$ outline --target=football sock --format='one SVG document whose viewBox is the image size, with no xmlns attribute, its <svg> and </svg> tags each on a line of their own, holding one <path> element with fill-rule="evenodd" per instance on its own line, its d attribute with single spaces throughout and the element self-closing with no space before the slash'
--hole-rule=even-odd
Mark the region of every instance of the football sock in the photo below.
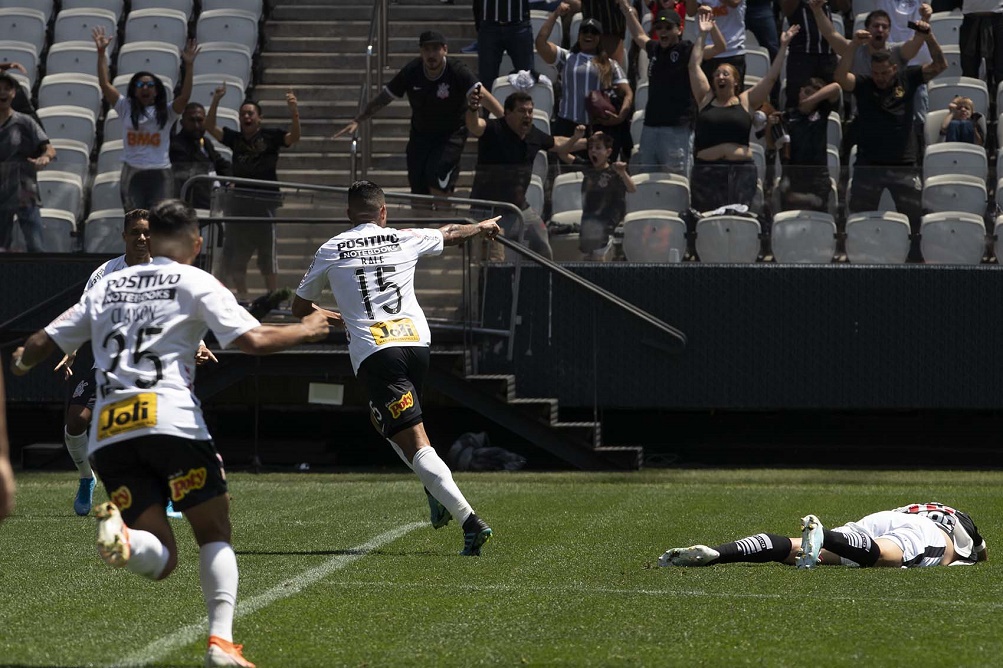
<svg viewBox="0 0 1003 668">
<path fill-rule="evenodd" d="M 873 566 L 880 557 L 880 547 L 867 535 L 861 532 L 842 530 L 824 530 L 823 549 L 834 553 L 842 558 L 852 561 L 862 567 Z"/>
<path fill-rule="evenodd" d="M 714 563 L 755 562 L 753 563 L 784 562 L 788 557 L 792 549 L 792 543 L 790 537 L 766 533 L 760 533 L 755 535 L 724 544 L 714 548 L 721 555 Z"/>
<path fill-rule="evenodd" d="M 419 449 L 413 458 L 412 467 L 428 492 L 446 508 L 454 518 L 462 524 L 473 511 L 454 481 L 451 472 L 446 464 L 439 456 L 433 447 L 428 446 Z"/>
<path fill-rule="evenodd" d="M 414 467 L 397 444 L 392 441 L 391 439 L 387 438 L 386 440 L 398 455 L 403 462 L 407 465 L 410 470 L 414 471 Z"/>
<path fill-rule="evenodd" d="M 71 457 L 79 472 L 79 478 L 89 478 L 94 476 L 88 459 L 88 449 L 89 435 L 86 431 L 78 435 L 72 435 L 64 428 L 64 442 Z"/>
<path fill-rule="evenodd" d="M 232 547 L 229 543 L 218 541 L 202 545 L 200 549 L 200 582 L 208 612 L 209 626 L 209 635 L 217 636 L 232 643 L 232 627 L 239 576 L 236 558 Z"/>
<path fill-rule="evenodd" d="M 128 534 L 131 554 L 125 567 L 130 571 L 152 580 L 158 579 L 166 566 L 170 556 L 169 551 L 155 535 L 149 532 L 130 528 Z"/>
</svg>

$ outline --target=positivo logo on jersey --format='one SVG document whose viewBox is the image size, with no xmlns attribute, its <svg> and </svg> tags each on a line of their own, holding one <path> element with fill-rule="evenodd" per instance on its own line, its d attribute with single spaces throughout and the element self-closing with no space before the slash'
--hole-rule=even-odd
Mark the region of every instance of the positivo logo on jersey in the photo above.
<svg viewBox="0 0 1003 668">
<path fill-rule="evenodd" d="M 414 400 L 412 391 L 408 391 L 398 399 L 387 404 L 387 408 L 389 409 L 393 419 L 399 418 L 402 413 L 408 409 L 414 407 Z"/>
<path fill-rule="evenodd" d="M 157 425 L 157 395 L 153 393 L 143 393 L 102 407 L 97 430 L 97 440 L 101 440 L 134 430 L 152 427 Z"/>
<path fill-rule="evenodd" d="M 171 492 L 171 497 L 174 502 L 181 501 L 189 492 L 205 488 L 207 477 L 207 469 L 204 467 L 196 469 L 190 469 L 187 474 L 180 476 L 174 477 L 169 480 L 169 488 Z"/>
</svg>

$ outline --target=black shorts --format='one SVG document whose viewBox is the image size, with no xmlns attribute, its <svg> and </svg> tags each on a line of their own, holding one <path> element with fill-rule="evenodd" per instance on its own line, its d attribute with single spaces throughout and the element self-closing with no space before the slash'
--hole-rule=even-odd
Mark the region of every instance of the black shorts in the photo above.
<svg viewBox="0 0 1003 668">
<path fill-rule="evenodd" d="M 431 195 L 431 188 L 452 193 L 459 175 L 459 165 L 467 137 L 467 129 L 462 127 L 450 135 L 420 135 L 412 133 L 407 144 L 406 153 L 408 180 L 412 194 Z"/>
<path fill-rule="evenodd" d="M 95 369 L 91 367 L 75 386 L 68 403 L 73 406 L 85 407 L 93 412 L 95 406 L 96 390 L 96 384 Z"/>
<path fill-rule="evenodd" d="M 420 399 L 425 377 L 429 367 L 430 353 L 427 347 L 420 346 L 390 347 L 376 352 L 362 360 L 357 376 L 367 389 L 372 420 L 385 437 L 389 438 L 397 433 L 422 422 Z"/>
<path fill-rule="evenodd" d="M 163 435 L 152 435 L 122 441 L 100 448 L 91 457 L 91 463 L 104 485 L 110 499 L 118 506 L 127 525 L 132 523 L 144 511 L 152 505 L 166 506 L 167 500 L 171 500 L 176 510 L 183 511 L 226 493 L 227 487 L 222 461 L 211 440 L 201 441 Z"/>
</svg>

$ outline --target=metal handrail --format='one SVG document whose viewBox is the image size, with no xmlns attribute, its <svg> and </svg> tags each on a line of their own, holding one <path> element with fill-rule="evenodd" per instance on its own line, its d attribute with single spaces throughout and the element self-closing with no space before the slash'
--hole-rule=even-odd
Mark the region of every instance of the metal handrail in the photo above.
<svg viewBox="0 0 1003 668">
<path fill-rule="evenodd" d="M 382 84 L 382 73 L 386 65 L 388 48 L 389 32 L 388 11 L 387 0 L 377 0 L 373 5 L 365 55 L 364 78 L 360 88 L 359 102 L 357 106 L 356 117 L 360 116 L 377 88 Z M 357 127 L 351 138 L 352 142 L 350 149 L 351 176 L 354 181 L 361 177 L 365 178 L 369 171 L 372 152 L 372 118 L 363 122 L 360 141 L 360 128 Z M 374 60 L 375 65 L 376 83 L 374 87 Z"/>
</svg>

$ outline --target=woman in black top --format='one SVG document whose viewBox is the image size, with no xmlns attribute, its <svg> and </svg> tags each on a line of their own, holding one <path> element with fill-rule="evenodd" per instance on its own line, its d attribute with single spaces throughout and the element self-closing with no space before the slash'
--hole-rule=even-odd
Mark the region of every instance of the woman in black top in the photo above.
<svg viewBox="0 0 1003 668">
<path fill-rule="evenodd" d="M 695 162 L 691 176 L 691 206 L 701 213 L 732 204 L 742 204 L 751 207 L 756 194 L 757 172 L 749 144 L 753 113 L 767 100 L 774 82 L 778 79 L 789 42 L 798 31 L 798 26 L 793 26 L 781 36 L 779 52 L 766 76 L 751 88 L 743 92 L 738 90 L 739 73 L 733 65 L 723 62 L 713 73 L 713 86 L 701 70 L 704 42 L 714 23 L 710 13 L 700 12 L 697 17 L 700 34 L 693 47 L 689 64 L 691 89 L 698 108 L 694 137 Z"/>
</svg>

